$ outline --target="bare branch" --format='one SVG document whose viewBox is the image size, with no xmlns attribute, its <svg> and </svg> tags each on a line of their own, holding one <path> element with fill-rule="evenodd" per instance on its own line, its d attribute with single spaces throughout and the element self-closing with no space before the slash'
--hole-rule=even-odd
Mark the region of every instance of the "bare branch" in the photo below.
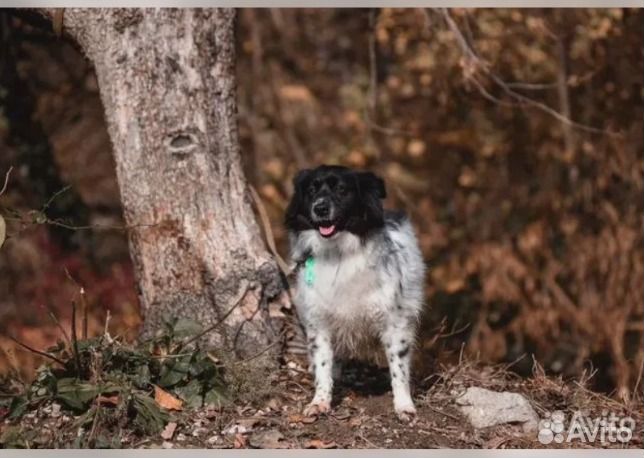
<svg viewBox="0 0 644 458">
<path fill-rule="evenodd" d="M 33 348 L 23 343 L 10 335 L 6 335 L 8 338 L 21 347 L 33 353 L 47 358 L 59 364 L 64 367 L 65 363 L 58 358 L 50 354 Z"/>
<path fill-rule="evenodd" d="M 571 118 L 571 111 L 570 96 L 567 83 L 567 61 L 566 48 L 567 44 L 562 37 L 558 37 L 557 42 L 558 65 L 557 80 L 557 91 L 559 99 L 560 108 L 562 115 L 569 119 Z M 563 128 L 566 151 L 567 154 L 573 154 L 575 149 L 575 136 L 571 125 L 564 124 Z"/>
<path fill-rule="evenodd" d="M 8 184 L 10 175 L 13 169 L 13 168 L 11 165 L 6 173 L 3 187 L 2 188 L 0 191 L 0 196 L 6 191 Z"/>
<path fill-rule="evenodd" d="M 230 307 L 218 321 L 204 330 L 200 333 L 180 344 L 177 350 L 177 352 L 184 348 L 188 345 L 198 340 L 215 329 L 221 325 L 236 308 L 240 305 L 246 294 L 250 288 L 249 284 L 246 284 L 238 298 L 234 302 L 232 306 Z"/>
<path fill-rule="evenodd" d="M 398 129 L 391 128 L 379 125 L 373 118 L 376 114 L 378 90 L 377 65 L 377 52 L 376 29 L 377 18 L 376 13 L 376 9 L 371 9 L 369 16 L 369 23 L 370 29 L 368 42 L 369 50 L 369 73 L 368 102 L 363 111 L 364 119 L 371 132 L 374 131 L 387 135 L 392 135 L 413 136 L 413 133 Z"/>
<path fill-rule="evenodd" d="M 279 337 L 275 339 L 275 341 L 264 347 L 264 348 L 257 352 L 253 355 L 242 360 L 238 361 L 234 363 L 235 365 L 247 363 L 248 362 L 255 359 L 265 353 L 272 348 L 278 344 L 281 343 L 281 339 L 284 337 L 285 333 L 283 330 Z"/>
<path fill-rule="evenodd" d="M 377 46 L 375 33 L 376 23 L 376 9 L 371 9 L 369 16 L 369 23 L 370 31 L 368 40 L 369 44 L 369 71 L 370 75 L 369 82 L 369 87 L 368 108 L 371 113 L 375 113 L 377 101 L 378 86 L 377 69 Z"/>
<path fill-rule="evenodd" d="M 58 328 L 61 332 L 70 349 L 72 348 L 72 344 L 70 339 L 67 333 L 62 325 L 58 319 L 55 313 L 52 309 L 51 306 L 47 306 L 48 310 L 48 314 L 52 321 Z"/>
<path fill-rule="evenodd" d="M 73 345 L 72 350 L 74 354 L 75 361 L 77 370 L 77 375 L 80 376 L 81 372 L 81 367 L 79 351 L 78 346 L 78 339 L 76 329 L 76 313 L 77 307 L 75 301 L 72 301 L 72 312 L 71 325 L 72 343 Z"/>
<path fill-rule="evenodd" d="M 42 210 L 43 211 L 47 209 L 53 202 L 56 198 L 71 189 L 71 185 L 67 185 L 62 188 L 52 195 L 48 201 L 43 205 Z"/>
<path fill-rule="evenodd" d="M 490 70 L 489 65 L 481 59 L 461 31 L 455 21 L 451 16 L 447 8 L 435 8 L 433 10 L 442 16 L 455 38 L 465 57 L 472 67 L 475 72 L 478 71 L 484 74 L 494 83 L 501 88 L 504 93 L 513 100 L 515 106 L 527 106 L 535 108 L 553 117 L 562 123 L 568 126 L 591 133 L 603 134 L 613 136 L 621 136 L 617 133 L 579 123 L 561 113 L 542 102 L 535 100 L 515 91 L 505 82 L 500 77 Z M 481 91 L 483 85 L 476 81 L 474 82 L 477 87 L 485 97 L 491 100 L 498 101 L 499 99 L 493 96 L 487 91 Z M 469 79 L 473 79 L 473 76 L 465 75 Z M 512 83 L 515 87 L 520 83 Z"/>
<path fill-rule="evenodd" d="M 259 214 L 264 231 L 267 245 L 278 265 L 286 277 L 290 274 L 290 270 L 287 264 L 279 254 L 276 247 L 275 240 L 269 217 L 263 202 L 253 186 L 249 184 L 250 193 Z"/>
</svg>

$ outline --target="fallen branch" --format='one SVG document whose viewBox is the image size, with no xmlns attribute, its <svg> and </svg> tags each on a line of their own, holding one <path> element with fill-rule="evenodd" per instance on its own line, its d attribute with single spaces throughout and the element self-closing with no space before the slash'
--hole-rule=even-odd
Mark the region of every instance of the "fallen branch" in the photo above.
<svg viewBox="0 0 644 458">
<path fill-rule="evenodd" d="M 41 351 L 33 348 L 23 343 L 10 335 L 6 334 L 6 337 L 21 347 L 35 354 L 42 356 L 51 360 L 59 364 L 65 368 L 65 363 L 60 359 L 46 352 Z"/>
</svg>

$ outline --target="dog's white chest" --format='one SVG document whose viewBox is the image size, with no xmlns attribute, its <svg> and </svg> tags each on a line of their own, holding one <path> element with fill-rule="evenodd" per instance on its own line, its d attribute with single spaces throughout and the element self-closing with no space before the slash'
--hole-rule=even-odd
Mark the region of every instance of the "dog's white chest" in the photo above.
<svg viewBox="0 0 644 458">
<path fill-rule="evenodd" d="M 359 312 L 365 305 L 364 303 L 370 289 L 373 289 L 375 282 L 375 274 L 368 268 L 367 261 L 363 256 L 354 255 L 338 261 L 331 262 L 325 259 L 316 259 L 305 273 L 305 283 L 304 287 L 308 289 L 307 293 L 319 307 L 345 315 Z"/>
<path fill-rule="evenodd" d="M 320 258 L 307 262 L 300 276 L 298 295 L 302 297 L 301 304 L 306 304 L 307 313 L 325 321 L 337 328 L 352 328 L 376 325 L 379 317 L 383 311 L 382 307 L 386 294 L 387 285 L 380 280 L 377 271 L 365 253 L 360 252 L 332 259 Z"/>
</svg>

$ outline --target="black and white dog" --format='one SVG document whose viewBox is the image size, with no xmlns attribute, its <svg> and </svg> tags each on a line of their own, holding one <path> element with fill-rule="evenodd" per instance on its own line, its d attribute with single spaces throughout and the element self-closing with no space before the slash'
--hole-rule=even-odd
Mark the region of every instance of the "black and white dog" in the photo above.
<svg viewBox="0 0 644 458">
<path fill-rule="evenodd" d="M 294 179 L 294 195 L 287 209 L 285 221 L 289 233 L 292 261 L 301 266 L 297 274 L 295 305 L 307 336 L 310 362 L 315 375 L 315 395 L 304 414 L 313 415 L 330 410 L 334 373 L 339 359 L 351 357 L 363 358 L 373 356 L 375 347 L 384 346 L 391 377 L 395 411 L 400 418 L 408 420 L 415 412 L 409 386 L 411 353 L 415 342 L 416 326 L 424 301 L 423 297 L 425 266 L 413 228 L 404 214 L 383 211 L 382 200 L 386 197 L 385 182 L 371 172 L 354 171 L 343 166 L 323 166 L 299 172 Z"/>
</svg>

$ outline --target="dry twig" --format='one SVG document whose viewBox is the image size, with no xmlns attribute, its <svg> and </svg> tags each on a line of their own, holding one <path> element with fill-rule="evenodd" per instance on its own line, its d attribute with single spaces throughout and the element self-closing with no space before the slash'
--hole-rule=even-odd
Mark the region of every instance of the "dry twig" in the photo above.
<svg viewBox="0 0 644 458">
<path fill-rule="evenodd" d="M 9 339 L 21 347 L 35 354 L 42 356 L 51 360 L 59 364 L 64 367 L 65 363 L 60 359 L 46 352 L 41 351 L 33 348 L 23 343 L 10 335 L 6 335 Z"/>
<path fill-rule="evenodd" d="M 508 106 L 529 106 L 537 109 L 553 117 L 565 125 L 591 133 L 603 134 L 613 136 L 619 136 L 619 134 L 602 129 L 579 123 L 573 120 L 543 103 L 517 92 L 490 69 L 481 59 L 461 31 L 456 22 L 450 14 L 447 8 L 435 8 L 433 10 L 442 16 L 455 37 L 465 57 L 473 70 L 472 74 L 466 76 L 469 80 L 473 81 L 481 93 L 486 98 L 497 103 Z M 503 102 L 499 99 L 491 95 L 474 76 L 475 72 L 480 72 L 486 76 L 502 90 L 513 102 Z M 515 88 L 520 83 L 513 83 Z"/>
<path fill-rule="evenodd" d="M 259 214 L 266 238 L 266 242 L 270 250 L 278 265 L 286 277 L 290 274 L 290 270 L 284 259 L 279 254 L 277 250 L 274 235 L 268 214 L 264 204 L 254 187 L 249 184 L 250 193 Z"/>
<path fill-rule="evenodd" d="M 178 349 L 175 351 L 178 352 L 183 348 L 184 348 L 188 345 L 198 340 L 221 325 L 228 317 L 240 304 L 243 299 L 250 288 L 248 282 L 242 292 L 234 303 L 226 313 L 215 323 L 204 330 L 200 333 L 196 335 L 179 345 Z"/>
<path fill-rule="evenodd" d="M 13 169 L 13 168 L 11 165 L 6 173 L 4 183 L 2 188 L 0 191 L 0 196 L 5 192 L 8 186 L 9 178 L 11 173 Z"/>
</svg>

